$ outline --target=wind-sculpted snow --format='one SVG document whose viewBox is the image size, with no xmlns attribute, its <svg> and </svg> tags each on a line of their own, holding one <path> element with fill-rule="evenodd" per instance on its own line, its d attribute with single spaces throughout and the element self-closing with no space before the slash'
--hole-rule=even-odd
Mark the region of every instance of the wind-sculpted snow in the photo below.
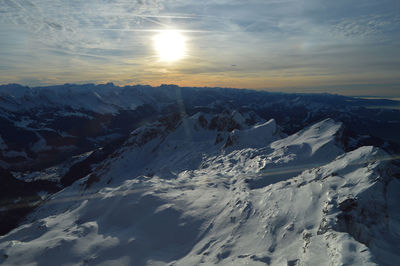
<svg viewBox="0 0 400 266">
<path fill-rule="evenodd" d="M 107 159 L 96 166 L 92 173 L 52 196 L 29 216 L 26 222 L 0 239 L 0 264 L 5 265 L 262 265 L 389 265 L 400 259 L 397 251 L 400 243 L 399 180 L 391 176 L 398 170 L 391 163 L 389 155 L 377 148 L 367 146 L 346 153 L 343 149 L 341 123 L 327 119 L 289 136 L 282 133 L 275 120 L 246 123 L 249 112 L 220 114 L 198 113 L 191 116 L 173 116 L 135 130 L 124 144 Z"/>
</svg>

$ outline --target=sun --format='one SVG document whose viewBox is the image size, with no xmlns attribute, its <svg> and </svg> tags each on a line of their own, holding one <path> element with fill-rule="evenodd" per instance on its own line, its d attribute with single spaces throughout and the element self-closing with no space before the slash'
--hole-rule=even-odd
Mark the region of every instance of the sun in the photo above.
<svg viewBox="0 0 400 266">
<path fill-rule="evenodd" d="M 183 35 L 179 31 L 175 30 L 166 30 L 162 31 L 154 37 L 154 46 L 156 50 L 161 61 L 170 62 L 176 61 L 183 58 L 185 54 L 185 39 Z"/>
</svg>

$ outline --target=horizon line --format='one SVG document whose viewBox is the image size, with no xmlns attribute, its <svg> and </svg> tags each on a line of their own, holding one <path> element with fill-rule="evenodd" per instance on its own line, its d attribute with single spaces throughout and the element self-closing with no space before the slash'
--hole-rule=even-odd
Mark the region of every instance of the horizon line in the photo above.
<svg viewBox="0 0 400 266">
<path fill-rule="evenodd" d="M 319 91 L 320 92 L 299 92 L 275 91 L 280 89 L 285 90 L 297 90 L 294 88 L 255 88 L 233 87 L 209 86 L 183 86 L 175 84 L 161 83 L 163 84 L 158 85 L 142 84 L 138 83 L 134 84 L 126 84 L 120 85 L 113 82 L 101 82 L 97 83 L 89 82 L 85 82 L 67 83 L 39 85 L 29 85 L 18 83 L 10 83 L 0 84 L 0 87 L 4 86 L 8 86 L 17 85 L 22 87 L 26 87 L 34 89 L 38 88 L 59 87 L 68 85 L 77 86 L 91 85 L 96 86 L 100 86 L 111 85 L 120 88 L 140 86 L 158 88 L 165 86 L 170 86 L 182 88 L 213 89 L 222 89 L 243 90 L 247 90 L 254 91 L 277 94 L 283 94 L 306 95 L 323 95 L 340 96 L 354 98 L 373 98 L 371 99 L 362 99 L 365 100 L 388 100 L 398 102 L 400 102 L 400 95 L 396 96 L 388 96 L 368 95 L 364 94 L 354 95 L 345 95 L 340 93 Z M 323 88 L 307 88 L 310 89 L 319 90 L 317 89 L 323 90 Z"/>
</svg>

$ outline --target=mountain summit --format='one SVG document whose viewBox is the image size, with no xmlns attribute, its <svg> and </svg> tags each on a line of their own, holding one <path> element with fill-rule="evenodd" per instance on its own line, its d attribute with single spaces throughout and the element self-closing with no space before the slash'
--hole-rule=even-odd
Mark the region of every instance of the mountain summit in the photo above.
<svg viewBox="0 0 400 266">
<path fill-rule="evenodd" d="M 112 83 L 100 88 L 94 108 L 80 109 L 68 103 L 58 107 L 48 96 L 39 106 L 25 99 L 39 96 L 42 91 L 23 88 L 24 94 L 3 96 L 0 117 L 6 126 L 1 129 L 1 180 L 9 188 L 1 199 L 0 222 L 8 227 L 0 238 L 0 264 L 7 265 L 250 265 L 391 265 L 400 259 L 398 249 L 400 244 L 399 169 L 390 140 L 364 135 L 348 126 L 348 120 L 340 121 L 340 111 L 331 118 L 324 117 L 324 111 L 334 109 L 327 104 L 324 109 L 316 108 L 318 101 L 299 96 L 293 99 L 298 105 L 293 108 L 283 100 L 292 97 L 283 94 L 280 101 L 251 104 L 252 91 L 237 92 L 241 97 L 219 95 L 216 89 L 214 101 L 206 102 L 195 97 L 202 92 L 197 88 L 182 90 L 178 101 L 169 90 L 155 96 L 164 98 L 152 106 L 153 93 L 164 88 L 147 91 L 142 87 L 136 88 L 138 97 L 134 107 L 121 100 L 121 105 L 108 105 L 120 96 L 102 101 L 103 95 L 127 95 L 127 88 L 111 92 Z M 354 120 L 364 109 L 342 105 L 343 110 L 352 111 L 346 115 Z M 94 91 L 70 88 L 71 99 L 78 95 L 94 95 Z M 11 108 L 12 101 L 26 101 L 30 103 L 19 110 Z M 308 111 L 303 118 L 299 110 L 303 100 L 314 104 L 301 107 Z M 268 110 L 285 112 L 286 116 L 270 117 Z"/>
</svg>

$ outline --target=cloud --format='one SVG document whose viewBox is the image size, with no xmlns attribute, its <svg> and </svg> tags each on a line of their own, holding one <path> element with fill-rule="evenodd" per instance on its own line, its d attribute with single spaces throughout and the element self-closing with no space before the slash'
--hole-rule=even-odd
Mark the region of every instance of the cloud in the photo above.
<svg viewBox="0 0 400 266">
<path fill-rule="evenodd" d="M 397 0 L 353 0 L 322 1 L 318 0 L 251 0 L 247 1 L 235 0 L 100 0 L 0 0 L 0 68 L 9 70 L 0 74 L 0 81 L 7 81 L 13 77 L 24 76 L 36 82 L 69 80 L 69 82 L 89 80 L 104 80 L 105 72 L 110 73 L 106 79 L 117 79 L 119 72 L 121 80 L 138 80 L 144 83 L 150 83 L 158 77 L 168 79 L 169 75 L 160 75 L 162 71 L 174 76 L 172 80 L 183 80 L 200 75 L 213 75 L 214 79 L 253 77 L 259 78 L 258 84 L 262 84 L 262 78 L 273 77 L 285 79 L 292 77 L 318 77 L 334 77 L 342 84 L 341 79 L 348 80 L 347 74 L 370 76 L 375 79 L 390 78 L 392 83 L 396 82 L 395 69 L 399 67 L 400 58 L 398 33 L 400 29 L 399 5 Z M 176 65 L 160 65 L 157 61 L 150 41 L 157 30 L 167 28 L 179 28 L 187 38 L 188 56 Z M 51 78 L 44 77 L 48 72 Z"/>
<path fill-rule="evenodd" d="M 400 31 L 400 15 L 395 14 L 376 15 L 360 16 L 360 17 L 341 19 L 337 24 L 333 26 L 333 30 L 335 33 L 342 34 L 347 37 L 358 36 L 362 36 L 364 37 L 380 35 L 387 33 L 392 33 Z"/>
</svg>

